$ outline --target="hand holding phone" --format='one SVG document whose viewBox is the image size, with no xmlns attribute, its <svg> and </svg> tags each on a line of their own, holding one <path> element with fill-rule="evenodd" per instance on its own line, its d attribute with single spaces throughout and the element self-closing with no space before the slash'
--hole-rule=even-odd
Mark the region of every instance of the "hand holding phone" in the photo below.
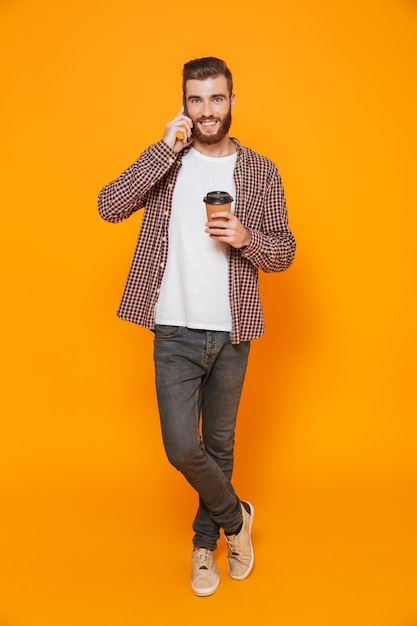
<svg viewBox="0 0 417 626">
<path fill-rule="evenodd" d="M 166 124 L 165 131 L 163 137 L 163 139 L 168 146 L 172 148 L 175 152 L 179 152 L 187 146 L 191 140 L 192 128 L 192 121 L 186 114 L 183 105 L 175 118 Z"/>
</svg>

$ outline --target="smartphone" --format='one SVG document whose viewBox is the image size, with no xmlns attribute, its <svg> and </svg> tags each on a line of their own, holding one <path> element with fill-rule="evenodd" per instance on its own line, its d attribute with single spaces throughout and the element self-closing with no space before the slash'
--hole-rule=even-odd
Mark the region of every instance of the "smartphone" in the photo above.
<svg viewBox="0 0 417 626">
<path fill-rule="evenodd" d="M 183 96 L 183 100 L 184 116 L 185 114 L 188 118 L 189 116 L 186 99 L 185 93 Z M 192 140 L 191 139 L 189 136 L 187 139 L 187 143 L 188 143 Z M 191 133 L 192 135 L 192 130 Z"/>
<path fill-rule="evenodd" d="M 186 97 L 184 93 L 183 97 L 183 101 L 184 115 L 187 115 L 185 116 L 189 117 L 189 115 L 188 111 Z"/>
</svg>

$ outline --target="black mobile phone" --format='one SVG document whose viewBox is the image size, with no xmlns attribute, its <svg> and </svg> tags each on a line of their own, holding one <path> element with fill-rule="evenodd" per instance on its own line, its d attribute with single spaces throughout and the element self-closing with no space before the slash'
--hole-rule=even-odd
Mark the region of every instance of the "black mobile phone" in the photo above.
<svg viewBox="0 0 417 626">
<path fill-rule="evenodd" d="M 186 97 L 187 96 L 183 95 L 183 103 L 184 113 L 188 118 L 189 116 L 188 110 L 187 106 Z"/>
<path fill-rule="evenodd" d="M 188 118 L 189 116 L 186 99 L 185 93 L 183 96 L 183 102 L 184 116 L 185 114 Z M 189 136 L 187 139 L 187 143 L 188 143 L 192 140 L 191 139 Z M 192 135 L 192 131 L 191 129 L 191 133 Z"/>
</svg>

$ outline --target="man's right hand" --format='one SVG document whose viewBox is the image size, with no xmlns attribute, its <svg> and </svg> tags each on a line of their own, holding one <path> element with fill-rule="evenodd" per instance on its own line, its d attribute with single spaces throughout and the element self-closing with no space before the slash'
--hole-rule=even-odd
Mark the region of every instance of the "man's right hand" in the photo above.
<svg viewBox="0 0 417 626">
<path fill-rule="evenodd" d="M 183 107 L 174 119 L 166 125 L 165 132 L 163 138 L 164 142 L 175 152 L 179 152 L 189 145 L 192 140 L 192 128 L 193 124 L 191 118 L 185 115 Z"/>
</svg>

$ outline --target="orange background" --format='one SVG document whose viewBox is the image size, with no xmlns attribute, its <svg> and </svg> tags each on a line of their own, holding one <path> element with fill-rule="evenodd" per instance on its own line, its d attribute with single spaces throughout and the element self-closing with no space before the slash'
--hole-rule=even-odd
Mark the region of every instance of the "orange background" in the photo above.
<svg viewBox="0 0 417 626">
<path fill-rule="evenodd" d="M 416 403 L 415 399 L 416 307 L 416 113 L 417 3 L 412 0 L 285 2 L 234 0 L 220 4 L 127 1 L 4 1 L 0 4 L 2 63 L 2 226 L 1 230 L 2 318 L 0 481 L 1 497 L 0 539 L 1 543 L 0 626 L 81 626 L 150 623 L 192 624 L 201 619 L 210 623 L 306 625 L 411 626 L 417 625 L 416 574 Z M 257 510 L 255 525 L 256 567 L 250 579 L 240 584 L 227 578 L 224 546 L 218 550 L 222 584 L 213 598 L 194 598 L 189 588 L 191 527 L 197 497 L 169 465 L 162 449 L 153 385 L 152 334 L 115 318 L 140 223 L 140 215 L 117 227 L 100 221 L 95 205 L 99 189 L 131 163 L 147 145 L 161 138 L 165 124 L 181 107 L 181 71 L 184 61 L 209 54 L 225 58 L 233 71 L 237 97 L 231 134 L 276 162 L 284 179 L 291 223 L 299 247 L 294 265 L 286 274 L 260 276 L 268 332 L 254 344 L 238 425 L 235 484 L 239 494 L 252 500 Z"/>
</svg>

